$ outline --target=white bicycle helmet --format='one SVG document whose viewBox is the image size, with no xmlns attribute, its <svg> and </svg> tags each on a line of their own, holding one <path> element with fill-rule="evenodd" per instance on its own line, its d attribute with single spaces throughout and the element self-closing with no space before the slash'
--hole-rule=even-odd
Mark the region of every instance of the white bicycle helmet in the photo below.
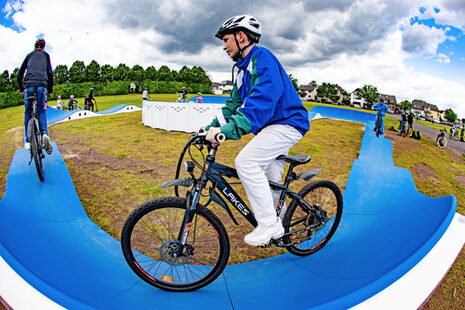
<svg viewBox="0 0 465 310">
<path fill-rule="evenodd" d="M 219 29 L 215 35 L 217 38 L 221 39 L 226 34 L 234 33 L 239 30 L 245 31 L 252 39 L 258 43 L 260 38 L 262 34 L 261 30 L 261 26 L 257 19 L 250 15 L 238 15 L 233 17 L 232 17 L 225 21 Z"/>
</svg>

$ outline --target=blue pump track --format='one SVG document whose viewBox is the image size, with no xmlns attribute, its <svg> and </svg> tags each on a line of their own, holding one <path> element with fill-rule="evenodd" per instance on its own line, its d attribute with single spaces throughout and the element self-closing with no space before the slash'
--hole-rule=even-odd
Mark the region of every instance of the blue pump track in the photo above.
<svg viewBox="0 0 465 310">
<path fill-rule="evenodd" d="M 123 257 L 119 242 L 106 233 L 86 216 L 64 161 L 56 145 L 53 154 L 44 159 L 45 182 L 39 182 L 33 165 L 28 166 L 29 154 L 23 149 L 16 151 L 9 171 L 5 195 L 0 202 L 0 259 L 39 295 L 45 296 L 47 308 L 90 309 L 172 309 L 184 306 L 191 309 L 345 309 L 360 305 L 394 285 L 420 263 L 443 237 L 456 215 L 457 200 L 454 196 L 431 198 L 419 193 L 408 170 L 393 166 L 391 141 L 373 134 L 374 114 L 333 108 L 315 107 L 309 114 L 364 123 L 366 127 L 359 158 L 355 160 L 344 193 L 344 211 L 338 231 L 323 249 L 309 257 L 299 257 L 288 254 L 252 262 L 228 266 L 220 277 L 210 285 L 195 292 L 183 293 L 166 292 L 150 286 L 138 278 L 128 267 Z M 0 293 L 5 301 L 16 309 L 25 308 L 22 292 L 18 298 L 8 291 L 10 285 L 0 281 Z M 449 268 L 464 242 L 462 237 L 453 258 L 448 264 Z M 431 293 L 427 292 L 422 301 L 414 301 L 417 306 Z"/>
</svg>

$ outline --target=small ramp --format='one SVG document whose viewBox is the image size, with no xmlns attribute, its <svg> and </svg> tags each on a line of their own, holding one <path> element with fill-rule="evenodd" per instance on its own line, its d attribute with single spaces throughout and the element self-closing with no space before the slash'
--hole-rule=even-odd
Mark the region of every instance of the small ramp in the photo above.
<svg viewBox="0 0 465 310">
<path fill-rule="evenodd" d="M 339 229 L 331 240 L 322 250 L 308 257 L 299 257 L 288 254 L 248 263 L 228 266 L 220 277 L 210 285 L 197 291 L 188 293 L 172 293 L 153 288 L 135 276 L 126 264 L 121 252 L 119 242 L 108 235 L 93 223 L 85 214 L 58 148 L 54 145 L 54 153 L 45 160 L 45 183 L 38 182 L 33 166 L 27 166 L 28 155 L 25 150 L 17 150 L 10 168 L 5 195 L 0 202 L 0 274 L 9 276 L 0 278 L 0 295 L 16 309 L 44 308 L 95 309 L 170 309 L 176 307 L 188 307 L 194 309 L 344 309 L 352 307 L 363 309 L 398 308 L 416 308 L 425 300 L 447 271 L 465 242 L 465 219 L 455 213 L 457 200 L 452 196 L 431 198 L 418 193 L 408 170 L 396 167 L 390 162 L 379 166 L 378 156 L 392 159 L 391 143 L 382 137 L 376 138 L 370 124 L 373 120 L 359 113 L 350 113 L 358 121 L 366 118 L 367 124 L 359 158 L 354 162 L 344 194 L 344 211 Z M 333 118 L 342 112 L 330 110 L 328 114 Z M 326 118 L 326 109 L 318 109 L 317 113 Z M 438 253 L 443 254 L 442 258 L 432 257 Z M 14 288 L 11 283 L 21 283 Z"/>
<path fill-rule="evenodd" d="M 129 105 L 121 104 L 106 110 L 98 112 L 93 112 L 93 111 L 77 109 L 78 110 L 64 111 L 58 110 L 54 108 L 49 107 L 46 109 L 47 117 L 47 122 L 49 126 L 61 122 L 98 116 L 105 115 L 121 113 L 134 112 L 143 110 L 141 108 L 134 105 Z"/>
</svg>

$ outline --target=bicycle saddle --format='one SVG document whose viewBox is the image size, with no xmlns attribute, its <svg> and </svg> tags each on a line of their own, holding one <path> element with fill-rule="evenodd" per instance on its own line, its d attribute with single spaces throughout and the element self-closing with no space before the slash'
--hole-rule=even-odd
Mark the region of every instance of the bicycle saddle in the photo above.
<svg viewBox="0 0 465 310">
<path fill-rule="evenodd" d="M 36 100 L 36 96 L 34 95 L 30 95 L 32 96 L 29 96 L 25 99 L 28 101 L 32 101 Z"/>
<path fill-rule="evenodd" d="M 289 156 L 285 155 L 281 155 L 276 158 L 279 160 L 284 160 L 295 165 L 305 164 L 311 160 L 311 156 L 310 155 L 306 155 L 300 154 L 299 155 Z"/>
</svg>

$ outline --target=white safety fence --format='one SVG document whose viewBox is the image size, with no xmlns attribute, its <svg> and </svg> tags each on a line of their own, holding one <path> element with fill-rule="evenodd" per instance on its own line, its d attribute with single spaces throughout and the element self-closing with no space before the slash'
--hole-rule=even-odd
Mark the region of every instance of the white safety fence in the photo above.
<svg viewBox="0 0 465 310">
<path fill-rule="evenodd" d="M 147 126 L 154 128 L 162 129 L 171 131 L 194 132 L 200 128 L 209 124 L 215 117 L 221 110 L 224 104 L 206 104 L 189 102 L 183 103 L 171 102 L 143 101 L 142 108 L 142 123 Z"/>
</svg>

